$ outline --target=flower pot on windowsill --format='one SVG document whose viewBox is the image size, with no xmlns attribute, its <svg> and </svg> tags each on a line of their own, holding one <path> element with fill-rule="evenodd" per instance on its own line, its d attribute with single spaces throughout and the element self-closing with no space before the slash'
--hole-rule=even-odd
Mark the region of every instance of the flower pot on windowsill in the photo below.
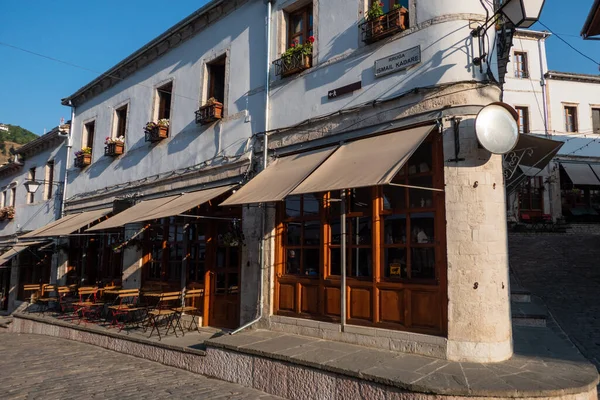
<svg viewBox="0 0 600 400">
<path fill-rule="evenodd" d="M 214 102 L 208 103 L 199 108 L 196 112 L 196 123 L 205 124 L 211 123 L 223 118 L 223 104 L 219 102 L 215 101 Z"/>
<path fill-rule="evenodd" d="M 281 72 L 281 76 L 284 77 L 290 76 L 312 67 L 312 55 L 304 55 L 300 54 L 291 57 L 290 61 L 283 61 L 284 66 Z"/>
<path fill-rule="evenodd" d="M 108 143 L 105 147 L 105 156 L 110 156 L 114 157 L 115 156 L 122 155 L 124 151 L 124 143 Z"/>
<path fill-rule="evenodd" d="M 151 130 L 147 130 L 146 132 L 145 139 L 147 142 L 158 142 L 168 137 L 169 127 L 161 126 L 157 126 Z"/>
<path fill-rule="evenodd" d="M 365 21 L 361 26 L 363 33 L 363 41 L 367 43 L 372 43 L 405 30 L 409 24 L 409 18 L 408 11 L 405 7 L 400 7 L 389 12 L 377 18 Z"/>
<path fill-rule="evenodd" d="M 75 159 L 75 167 L 82 168 L 91 165 L 91 154 L 82 154 L 77 156 Z"/>
</svg>

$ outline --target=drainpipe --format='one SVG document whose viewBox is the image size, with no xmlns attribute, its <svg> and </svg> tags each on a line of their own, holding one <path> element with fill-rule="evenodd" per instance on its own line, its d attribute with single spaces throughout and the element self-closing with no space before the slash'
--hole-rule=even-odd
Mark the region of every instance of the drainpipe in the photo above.
<svg viewBox="0 0 600 400">
<path fill-rule="evenodd" d="M 545 58 L 543 57 L 544 53 L 542 50 L 542 40 L 544 40 L 550 35 L 544 34 L 543 38 L 538 38 L 537 42 L 538 46 L 538 51 L 540 63 L 540 72 L 541 76 L 540 83 L 542 90 L 543 115 L 544 121 L 544 133 L 546 138 L 550 137 L 549 136 L 548 121 L 547 97 L 546 88 L 545 70 L 544 65 Z M 553 193 L 552 183 L 550 180 L 548 183 L 549 209 L 549 212 L 554 220 Z M 548 173 L 548 177 L 552 173 L 550 163 L 546 167 Z"/>
<path fill-rule="evenodd" d="M 347 273 L 346 266 L 346 191 L 342 189 L 340 198 L 341 202 L 341 208 L 340 206 L 341 214 L 340 218 L 341 228 L 341 237 L 340 246 L 341 255 L 340 259 L 341 265 L 341 280 L 340 284 L 341 288 L 341 294 L 340 317 L 341 331 L 345 332 L 347 310 L 346 289 L 346 277 Z"/>
<path fill-rule="evenodd" d="M 266 0 L 267 5 L 266 20 L 266 64 L 265 87 L 265 108 L 264 123 L 265 127 L 263 137 L 263 157 L 262 170 L 267 169 L 268 159 L 268 142 L 270 93 L 270 59 L 271 47 L 272 9 L 272 0 Z M 264 303 L 264 284 L 265 254 L 265 230 L 267 214 L 266 207 L 267 203 L 261 203 L 260 243 L 259 250 L 259 267 L 260 271 L 259 294 L 259 305 L 258 314 L 256 318 L 250 322 L 242 326 L 230 333 L 231 336 L 253 325 L 262 319 Z"/>
<path fill-rule="evenodd" d="M 69 104 L 71 108 L 71 119 L 68 136 L 67 137 L 67 151 L 65 163 L 65 168 L 61 206 L 60 218 L 63 218 L 65 214 L 65 204 L 67 196 L 68 169 L 70 157 L 72 146 L 72 136 L 75 119 L 75 106 L 69 100 Z"/>
</svg>

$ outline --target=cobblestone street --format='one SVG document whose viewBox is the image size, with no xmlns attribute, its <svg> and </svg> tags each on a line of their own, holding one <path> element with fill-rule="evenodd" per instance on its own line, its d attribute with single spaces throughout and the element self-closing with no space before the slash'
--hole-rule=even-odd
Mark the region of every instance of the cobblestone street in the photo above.
<svg viewBox="0 0 600 400">
<path fill-rule="evenodd" d="M 542 298 L 549 310 L 561 327 L 586 357 L 600 369 L 600 236 L 584 235 L 552 234 L 554 235 L 509 235 L 509 245 L 511 269 L 521 284 L 534 295 Z"/>
<path fill-rule="evenodd" d="M 277 397 L 238 385 L 207 378 L 202 376 L 89 345 L 45 336 L 0 333 L 0 398 L 4 400 L 11 399 L 80 399 L 84 398 L 105 399 L 223 399 L 276 399 Z"/>
</svg>

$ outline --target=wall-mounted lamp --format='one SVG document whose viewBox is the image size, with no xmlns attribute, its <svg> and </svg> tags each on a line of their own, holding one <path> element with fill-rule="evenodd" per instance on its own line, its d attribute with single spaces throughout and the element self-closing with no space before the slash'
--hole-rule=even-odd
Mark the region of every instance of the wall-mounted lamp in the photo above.
<svg viewBox="0 0 600 400">
<path fill-rule="evenodd" d="M 63 184 L 65 182 L 59 181 L 51 181 L 53 182 L 48 181 L 28 180 L 23 183 L 24 186 L 28 193 L 32 194 L 36 192 L 39 188 L 41 185 L 50 183 L 50 184 L 59 186 Z"/>
<path fill-rule="evenodd" d="M 480 26 L 471 31 L 471 36 L 479 38 L 480 56 L 473 59 L 473 64 L 481 66 L 484 61 L 487 54 L 485 50 L 485 40 L 481 39 L 490 27 L 495 23 L 498 16 L 502 15 L 508 19 L 515 27 L 522 28 L 528 28 L 538 21 L 541 13 L 544 6 L 545 0 L 505 0 L 498 10 Z"/>
</svg>

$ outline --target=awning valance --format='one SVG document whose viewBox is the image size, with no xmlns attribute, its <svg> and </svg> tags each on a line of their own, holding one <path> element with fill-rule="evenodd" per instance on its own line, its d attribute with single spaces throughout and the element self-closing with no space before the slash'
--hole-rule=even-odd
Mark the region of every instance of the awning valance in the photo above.
<svg viewBox="0 0 600 400">
<path fill-rule="evenodd" d="M 131 222 L 138 222 L 155 219 L 164 218 L 181 214 L 197 206 L 210 201 L 224 194 L 238 185 L 228 185 L 230 186 L 225 186 L 188 193 L 183 194 L 175 199 L 142 217 Z"/>
<path fill-rule="evenodd" d="M 574 185 L 592 185 L 596 186 L 600 185 L 600 181 L 594 172 L 589 164 L 585 163 L 573 163 L 561 162 L 561 166 L 567 174 L 569 178 Z"/>
<path fill-rule="evenodd" d="M 89 229 L 88 231 L 97 231 L 121 227 L 126 224 L 131 223 L 163 206 L 180 196 L 170 196 L 161 198 L 143 201 L 117 214 L 105 221 Z"/>
<path fill-rule="evenodd" d="M 15 244 L 11 247 L 4 253 L 0 257 L 0 266 L 4 264 L 10 260 L 21 252 L 29 247 L 39 245 L 45 242 L 39 241 L 35 241 L 37 242 L 32 242 Z"/>
<path fill-rule="evenodd" d="M 549 173 L 546 168 L 541 169 L 539 168 L 520 165 L 519 167 L 525 176 L 534 177 L 548 177 Z"/>
<path fill-rule="evenodd" d="M 69 215 L 39 229 L 22 236 L 22 238 L 28 238 L 47 237 L 68 235 L 92 223 L 109 214 L 113 210 L 109 209 L 103 209 Z"/>
<path fill-rule="evenodd" d="M 291 192 L 291 194 L 301 194 L 382 185 L 389 184 L 414 152 L 434 129 L 436 125 L 429 125 L 354 141 L 346 143 L 338 149 L 306 179 Z"/>
<path fill-rule="evenodd" d="M 127 224 L 174 216 L 180 214 L 197 206 L 207 202 L 223 194 L 232 189 L 236 185 L 229 185 L 209 189 L 155 199 L 142 201 L 134 206 L 123 211 L 109 219 L 93 227 L 88 231 L 97 231 L 121 227 Z"/>
<path fill-rule="evenodd" d="M 277 159 L 267 168 L 259 174 L 224 202 L 220 205 L 235 205 L 278 201 L 282 200 L 316 169 L 335 151 L 337 147 L 328 147 L 315 150 L 283 157 Z"/>
</svg>

